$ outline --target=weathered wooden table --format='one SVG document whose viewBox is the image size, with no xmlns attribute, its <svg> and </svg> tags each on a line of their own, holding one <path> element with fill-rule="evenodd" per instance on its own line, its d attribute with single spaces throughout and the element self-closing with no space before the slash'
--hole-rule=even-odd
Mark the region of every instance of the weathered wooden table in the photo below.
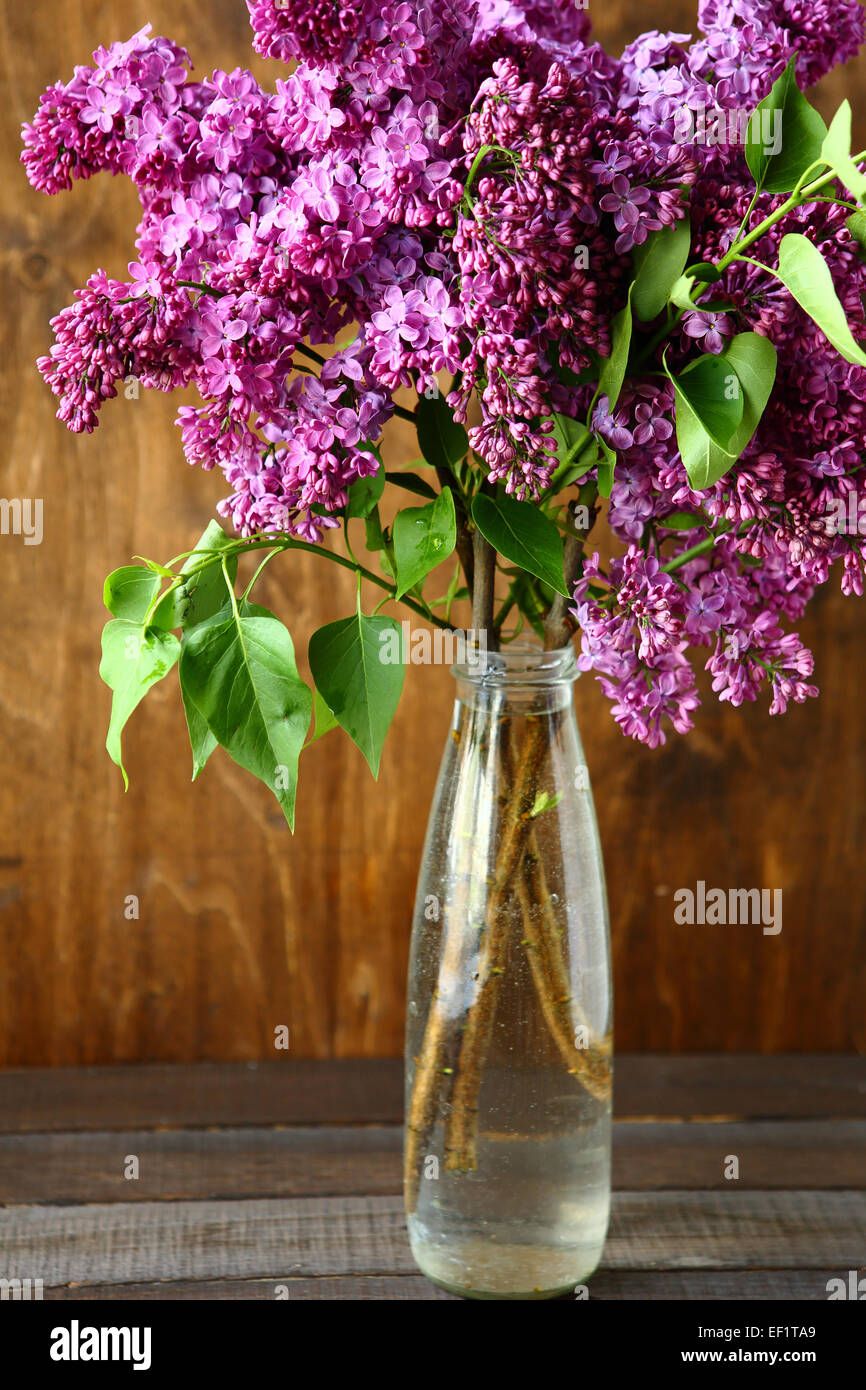
<svg viewBox="0 0 866 1390">
<path fill-rule="evenodd" d="M 416 1272 L 408 1249 L 400 1198 L 401 1064 L 392 1061 L 292 1062 L 277 1063 L 14 1071 L 0 1074 L 0 1277 L 42 1279 L 45 1299 L 269 1299 L 282 1284 L 291 1299 L 427 1300 L 449 1298 Z M 827 1280 L 864 1272 L 866 1233 L 866 1058 L 810 1054 L 779 1057 L 643 1055 L 617 1059 L 613 1217 L 602 1268 L 589 1285 L 592 1299 L 827 1299 Z"/>
</svg>

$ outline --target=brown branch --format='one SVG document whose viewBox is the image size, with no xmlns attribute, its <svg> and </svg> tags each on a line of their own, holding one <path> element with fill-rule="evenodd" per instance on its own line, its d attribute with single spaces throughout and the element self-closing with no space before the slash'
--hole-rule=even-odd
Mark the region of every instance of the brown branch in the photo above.
<svg viewBox="0 0 866 1390">
<path fill-rule="evenodd" d="M 566 537 L 563 554 L 565 578 L 569 596 L 557 593 L 544 621 L 545 635 L 545 649 L 558 651 L 570 641 L 576 628 L 576 622 L 569 610 L 572 601 L 571 594 L 578 575 L 586 540 L 595 522 L 599 509 L 594 500 L 589 504 L 589 525 L 584 529 L 575 527 L 575 502 L 569 503 L 568 514 L 572 529 Z"/>
<path fill-rule="evenodd" d="M 473 624 L 476 640 L 480 642 L 482 633 L 486 634 L 487 650 L 498 650 L 498 639 L 493 619 L 496 553 L 493 548 L 476 527 L 472 537 L 474 578 L 473 591 Z"/>
<path fill-rule="evenodd" d="M 474 591 L 474 558 L 472 538 L 465 509 L 459 495 L 454 495 L 457 524 L 456 551 L 464 573 L 471 601 Z M 437 465 L 436 472 L 441 488 L 451 487 L 454 480 L 446 468 Z"/>
</svg>

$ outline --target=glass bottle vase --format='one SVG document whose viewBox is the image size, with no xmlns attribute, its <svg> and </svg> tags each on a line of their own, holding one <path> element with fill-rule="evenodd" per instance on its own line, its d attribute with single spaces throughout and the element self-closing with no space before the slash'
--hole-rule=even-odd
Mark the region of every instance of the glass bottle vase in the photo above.
<svg viewBox="0 0 866 1390">
<path fill-rule="evenodd" d="M 415 1261 L 431 1280 L 466 1297 L 531 1299 L 559 1296 L 584 1283 L 599 1261 L 609 1216 L 612 1056 L 609 928 L 603 867 L 591 792 L 574 713 L 573 685 L 577 671 L 572 647 L 548 653 L 532 642 L 515 642 L 500 653 L 486 654 L 455 668 L 457 696 L 428 825 L 416 897 L 409 969 L 406 1064 L 405 1192 L 409 1236 Z"/>
</svg>

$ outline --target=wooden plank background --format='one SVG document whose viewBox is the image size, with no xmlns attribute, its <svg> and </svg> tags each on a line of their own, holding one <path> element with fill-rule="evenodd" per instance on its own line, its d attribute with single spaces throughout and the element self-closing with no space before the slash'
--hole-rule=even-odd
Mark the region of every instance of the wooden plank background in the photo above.
<svg viewBox="0 0 866 1390">
<path fill-rule="evenodd" d="M 272 1058 L 275 1026 L 288 1025 L 293 1057 L 391 1055 L 401 1049 L 405 969 L 414 879 L 452 692 L 446 670 L 413 668 L 375 786 L 359 753 L 331 737 L 304 754 L 296 838 L 292 839 L 267 791 L 218 754 L 197 786 L 191 786 L 182 709 L 173 678 L 151 695 L 128 731 L 129 795 L 102 748 L 110 698 L 97 677 L 103 576 L 138 552 L 164 559 L 194 542 L 224 489 L 220 478 L 188 469 L 172 421 L 177 403 L 157 394 L 109 404 L 94 438 L 73 438 L 55 421 L 53 399 L 32 364 L 51 342 L 48 322 L 97 265 L 123 275 L 136 219 L 136 196 L 123 181 L 95 180 L 51 201 L 29 189 L 18 163 L 18 129 L 47 83 L 70 74 L 98 43 L 126 37 L 146 21 L 189 47 L 199 71 L 248 63 L 261 75 L 276 75 L 276 66 L 253 60 L 243 0 L 34 0 L 2 4 L 2 182 L 0 192 L 1 495 L 44 498 L 44 543 L 27 548 L 17 536 L 0 537 L 3 582 L 0 699 L 0 1066 Z M 803 630 L 816 655 L 822 699 L 772 722 L 761 707 L 732 713 L 708 702 L 694 734 L 654 753 L 622 740 L 593 681 L 581 680 L 576 698 L 606 851 L 615 945 L 617 1042 L 627 1050 L 864 1050 L 864 684 L 866 609 L 829 592 L 818 599 Z M 260 599 L 285 617 L 303 657 L 310 632 L 350 608 L 352 579 L 314 561 L 290 557 L 268 569 Z M 783 888 L 784 928 L 777 938 L 748 927 L 684 927 L 673 924 L 672 891 L 702 879 L 710 885 Z M 597 32 L 614 51 L 645 27 L 693 29 L 695 8 L 689 0 L 613 0 L 597 10 Z M 865 65 L 858 61 L 821 91 L 825 115 L 844 94 L 862 94 Z M 387 444 L 391 460 L 414 455 L 410 439 L 397 428 Z M 126 921 L 123 902 L 132 893 L 140 899 L 140 919 Z M 861 100 L 859 145 L 866 143 Z"/>
</svg>

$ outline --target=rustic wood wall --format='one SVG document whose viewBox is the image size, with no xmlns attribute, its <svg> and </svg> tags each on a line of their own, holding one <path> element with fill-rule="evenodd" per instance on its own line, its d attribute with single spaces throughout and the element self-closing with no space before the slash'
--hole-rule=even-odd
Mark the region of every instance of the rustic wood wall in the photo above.
<svg viewBox="0 0 866 1390">
<path fill-rule="evenodd" d="M 331 737 L 304 754 L 297 836 L 292 840 L 269 793 L 220 754 L 193 788 L 180 700 L 173 679 L 149 697 L 128 733 L 129 794 L 102 748 L 110 698 L 97 677 L 103 575 L 138 552 L 167 558 L 193 543 L 221 493 L 221 480 L 186 467 L 172 422 L 175 402 L 158 395 L 111 403 L 94 438 L 72 438 L 54 419 L 52 399 L 32 363 L 50 342 L 48 321 L 96 265 L 124 274 L 135 220 L 135 197 L 125 183 L 98 179 L 52 201 L 30 190 L 17 163 L 19 122 L 32 114 L 40 91 L 103 41 L 125 37 L 146 21 L 190 47 L 199 70 L 251 61 L 243 0 L 34 0 L 25 6 L 8 2 L 1 13 L 3 53 L 2 312 L 2 495 L 44 498 L 44 543 L 26 548 L 18 537 L 2 537 L 2 682 L 0 686 L 0 1065 L 63 1064 L 142 1060 L 251 1059 L 272 1055 L 274 1025 L 288 1024 L 295 1055 L 375 1055 L 400 1051 L 408 930 L 417 861 L 449 707 L 450 677 L 441 668 L 412 670 L 376 786 L 357 751 Z M 732 712 L 709 700 L 693 736 L 653 753 L 622 740 L 593 681 L 580 681 L 577 698 L 606 849 L 615 944 L 618 1042 L 622 1048 L 769 1050 L 866 1048 L 863 951 L 866 607 L 831 593 L 817 600 L 804 630 L 816 653 L 823 698 L 772 722 L 763 708 Z M 288 620 L 301 652 L 312 629 L 349 611 L 353 581 L 333 568 L 288 558 L 268 569 L 261 598 Z M 749 927 L 683 927 L 673 924 L 671 891 L 702 879 L 713 885 L 783 887 L 784 928 L 775 938 Z M 597 29 L 611 48 L 646 27 L 691 29 L 691 0 L 613 0 L 598 10 Z M 835 78 L 823 104 L 862 88 L 863 64 Z M 124 902 L 131 893 L 140 899 L 140 919 L 125 920 Z M 388 442 L 394 458 L 412 446 L 399 432 Z"/>
</svg>

